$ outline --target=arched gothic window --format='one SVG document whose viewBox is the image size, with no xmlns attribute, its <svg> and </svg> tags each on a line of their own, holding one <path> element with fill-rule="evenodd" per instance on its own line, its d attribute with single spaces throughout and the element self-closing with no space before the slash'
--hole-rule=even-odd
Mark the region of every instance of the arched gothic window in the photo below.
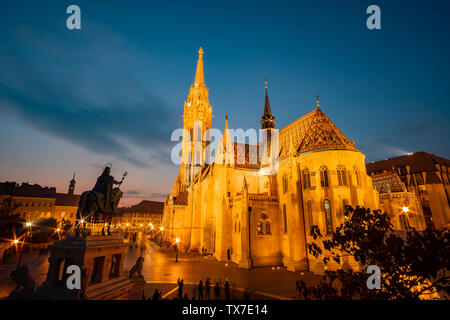
<svg viewBox="0 0 450 320">
<path fill-rule="evenodd" d="M 345 167 L 341 165 L 340 164 L 337 168 L 338 184 L 340 186 L 347 186 L 347 179 Z"/>
<path fill-rule="evenodd" d="M 263 222 L 260 220 L 259 219 L 257 226 L 257 234 L 262 235 L 263 233 Z"/>
<path fill-rule="evenodd" d="M 266 235 L 270 235 L 271 233 L 271 228 L 270 221 L 266 220 L 265 223 L 265 233 Z"/>
<path fill-rule="evenodd" d="M 287 219 L 286 204 L 283 204 L 283 213 L 282 211 L 283 217 L 283 232 L 286 233 L 287 233 Z"/>
<path fill-rule="evenodd" d="M 333 233 L 333 229 L 332 216 L 330 200 L 326 199 L 324 201 L 324 207 L 326 226 L 326 232 L 327 234 L 331 234 Z"/>
<path fill-rule="evenodd" d="M 303 179 L 304 189 L 308 189 L 311 188 L 310 173 L 308 169 L 304 169 L 303 172 Z"/>
<path fill-rule="evenodd" d="M 342 212 L 345 220 L 346 219 L 349 217 L 345 216 L 345 215 L 347 208 L 348 204 L 348 200 L 347 199 L 343 199 L 342 202 Z"/>
<path fill-rule="evenodd" d="M 356 166 L 352 167 L 354 168 L 354 172 L 356 179 L 356 185 L 359 186 L 360 186 L 360 182 L 358 170 L 357 170 Z"/>
<path fill-rule="evenodd" d="M 306 203 L 308 217 L 309 225 L 310 230 L 311 228 L 314 224 L 312 209 L 312 201 L 310 200 L 309 199 Z"/>
<path fill-rule="evenodd" d="M 329 187 L 329 182 L 328 171 L 326 166 L 322 166 L 320 169 L 320 173 L 321 187 Z"/>
</svg>

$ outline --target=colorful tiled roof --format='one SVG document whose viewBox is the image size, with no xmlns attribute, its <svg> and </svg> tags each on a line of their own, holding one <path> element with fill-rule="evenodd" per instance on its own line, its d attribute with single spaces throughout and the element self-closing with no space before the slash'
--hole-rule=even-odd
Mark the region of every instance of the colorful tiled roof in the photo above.
<svg viewBox="0 0 450 320">
<path fill-rule="evenodd" d="M 323 112 L 320 108 L 316 108 L 316 109 L 293 122 L 279 131 L 280 159 L 281 160 L 288 158 L 290 141 L 291 136 L 295 154 L 299 154 L 312 151 L 335 149 L 336 150 L 346 150 L 359 151 L 355 146 L 334 124 Z"/>
</svg>

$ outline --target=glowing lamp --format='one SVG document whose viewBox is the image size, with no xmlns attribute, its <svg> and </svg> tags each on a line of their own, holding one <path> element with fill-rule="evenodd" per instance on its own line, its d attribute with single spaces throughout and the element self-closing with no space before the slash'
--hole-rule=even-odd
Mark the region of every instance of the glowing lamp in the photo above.
<svg viewBox="0 0 450 320">
<path fill-rule="evenodd" d="M 402 207 L 403 212 L 407 213 L 409 210 L 409 208 L 405 206 L 406 207 Z"/>
</svg>

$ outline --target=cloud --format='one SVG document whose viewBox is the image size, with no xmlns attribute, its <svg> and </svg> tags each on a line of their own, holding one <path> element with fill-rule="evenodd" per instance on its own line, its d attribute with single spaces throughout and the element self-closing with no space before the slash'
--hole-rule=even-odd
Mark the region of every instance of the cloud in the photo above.
<svg viewBox="0 0 450 320">
<path fill-rule="evenodd" d="M 129 190 L 131 191 L 126 191 L 125 194 L 127 196 L 131 196 L 140 195 L 140 192 L 136 190 Z"/>
<path fill-rule="evenodd" d="M 17 28 L 10 41 L 5 41 L 0 48 L 0 112 L 14 115 L 26 124 L 40 131 L 76 144 L 96 153 L 115 157 L 138 167 L 148 167 L 158 162 L 168 162 L 170 151 L 170 129 L 174 127 L 172 111 L 162 99 L 154 94 L 151 84 L 146 79 L 151 69 L 151 57 L 116 34 L 102 27 L 85 22 L 88 30 L 68 39 L 67 32 L 59 35 L 53 34 L 39 34 L 28 28 Z"/>
</svg>

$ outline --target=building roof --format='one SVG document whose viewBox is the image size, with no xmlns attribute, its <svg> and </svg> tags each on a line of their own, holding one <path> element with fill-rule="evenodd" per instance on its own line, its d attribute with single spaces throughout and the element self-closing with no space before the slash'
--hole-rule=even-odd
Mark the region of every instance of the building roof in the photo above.
<svg viewBox="0 0 450 320">
<path fill-rule="evenodd" d="M 133 206 L 125 208 L 120 208 L 119 211 L 121 213 L 150 213 L 163 214 L 164 204 L 164 202 L 154 201 L 148 200 L 144 200 L 139 203 Z"/>
<path fill-rule="evenodd" d="M 280 161 L 288 157 L 291 136 L 294 149 L 294 154 L 299 154 L 307 152 L 332 149 L 337 150 L 346 150 L 359 151 L 355 146 L 334 124 L 324 113 L 319 107 L 298 119 L 279 131 Z"/>
<path fill-rule="evenodd" d="M 27 183 L 23 183 L 20 185 L 14 182 L 5 182 L 0 184 L 0 194 L 5 194 L 18 197 L 26 197 L 49 198 L 55 198 L 56 192 L 56 188 L 52 187 L 43 187 L 37 184 L 32 185 Z"/>
<path fill-rule="evenodd" d="M 404 184 L 396 173 L 390 172 L 386 172 L 378 174 L 372 176 L 372 182 L 374 187 L 379 193 L 398 192 L 402 192 L 406 190 L 406 188 Z"/>
<path fill-rule="evenodd" d="M 5 194 L 16 197 L 44 198 L 55 199 L 55 205 L 60 206 L 78 206 L 80 195 L 72 195 L 60 193 L 56 193 L 56 188 L 52 187 L 43 187 L 36 184 L 32 185 L 27 183 L 23 183 L 20 185 L 14 182 L 6 182 L 4 183 L 0 183 L 0 194 Z"/>
<path fill-rule="evenodd" d="M 78 207 L 78 204 L 80 199 L 80 195 L 70 194 L 56 193 L 55 204 L 55 206 L 67 206 Z"/>
<path fill-rule="evenodd" d="M 367 174 L 383 172 L 385 170 L 391 171 L 399 167 L 409 165 L 410 167 L 410 173 L 427 172 L 433 172 L 437 171 L 436 165 L 442 165 L 450 168 L 450 161 L 444 158 L 428 153 L 422 151 L 402 156 L 380 161 L 370 163 L 366 165 Z"/>
</svg>

